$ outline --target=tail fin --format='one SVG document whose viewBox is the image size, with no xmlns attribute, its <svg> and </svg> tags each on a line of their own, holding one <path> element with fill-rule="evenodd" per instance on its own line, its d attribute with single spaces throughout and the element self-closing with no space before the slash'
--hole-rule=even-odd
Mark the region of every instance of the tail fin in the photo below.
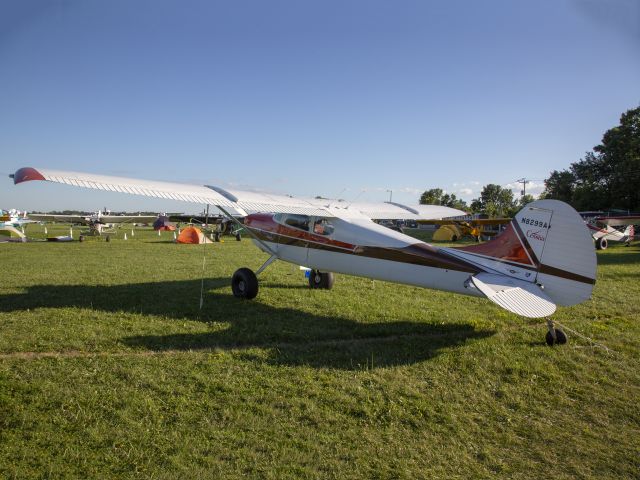
<svg viewBox="0 0 640 480">
<path fill-rule="evenodd" d="M 473 255 L 478 263 L 494 272 L 498 271 L 506 276 L 538 284 L 550 300 L 559 305 L 572 305 L 580 303 L 590 298 L 595 281 L 597 261 L 592 239 L 582 218 L 572 207 L 563 202 L 555 200 L 538 200 L 527 205 L 517 213 L 504 232 L 492 240 L 484 244 L 465 247 L 459 250 Z"/>
</svg>

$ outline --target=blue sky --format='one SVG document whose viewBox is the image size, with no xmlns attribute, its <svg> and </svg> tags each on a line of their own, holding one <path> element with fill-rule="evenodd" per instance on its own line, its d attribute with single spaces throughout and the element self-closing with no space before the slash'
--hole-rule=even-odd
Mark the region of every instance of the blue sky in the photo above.
<svg viewBox="0 0 640 480">
<path fill-rule="evenodd" d="M 0 175 L 27 166 L 226 186 L 246 186 L 284 193 L 385 201 L 392 189 L 394 200 L 415 203 L 423 190 L 439 186 L 470 201 L 487 182 L 510 186 L 519 177 L 531 178 L 533 193 L 552 169 L 564 169 L 599 142 L 604 131 L 617 124 L 621 113 L 640 104 L 640 3 L 634 0 L 454 1 L 262 1 L 6 0 L 0 3 Z M 36 182 L 15 186 L 5 177 L 0 188 L 0 207 L 32 210 L 109 208 L 196 211 L 200 207 Z"/>
</svg>

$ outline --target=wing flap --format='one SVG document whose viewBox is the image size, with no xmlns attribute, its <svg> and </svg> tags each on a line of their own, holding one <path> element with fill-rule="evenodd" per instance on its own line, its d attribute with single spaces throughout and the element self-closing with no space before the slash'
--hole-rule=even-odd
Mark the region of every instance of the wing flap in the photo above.
<svg viewBox="0 0 640 480">
<path fill-rule="evenodd" d="M 538 285 L 501 275 L 485 273 L 480 273 L 471 277 L 471 281 L 476 288 L 481 292 L 490 300 L 499 306 L 518 315 L 530 318 L 537 318 L 550 316 L 555 312 L 556 306 Z"/>
</svg>

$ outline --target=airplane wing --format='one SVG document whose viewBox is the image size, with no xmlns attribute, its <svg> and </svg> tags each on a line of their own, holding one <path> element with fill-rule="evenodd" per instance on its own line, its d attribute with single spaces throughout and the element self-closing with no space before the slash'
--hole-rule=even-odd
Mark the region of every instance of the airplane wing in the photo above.
<svg viewBox="0 0 640 480">
<path fill-rule="evenodd" d="M 441 219 L 446 217 L 466 215 L 466 212 L 456 209 L 444 206 L 434 205 L 408 205 L 395 202 L 361 202 L 359 203 L 352 203 L 349 208 L 353 208 L 357 209 L 365 215 L 374 220 L 414 220 Z"/>
<path fill-rule="evenodd" d="M 11 176 L 15 184 L 37 180 L 65 184 L 80 187 L 182 201 L 200 204 L 209 204 L 223 208 L 233 215 L 245 216 L 249 213 L 264 211 L 290 213 L 296 213 L 310 215 L 327 215 L 327 210 L 304 201 L 281 195 L 271 195 L 247 191 L 229 190 L 214 186 L 202 186 L 168 182 L 144 180 L 84 173 L 39 169 L 26 167 L 18 170 Z"/>
<path fill-rule="evenodd" d="M 75 215 L 53 214 L 29 214 L 28 217 L 30 220 L 37 221 L 61 222 L 68 223 L 76 223 L 87 224 L 87 215 Z"/>
<path fill-rule="evenodd" d="M 396 203 L 350 203 L 321 199 L 312 199 L 296 198 L 289 196 L 231 189 L 207 185 L 202 186 L 158 181 L 143 180 L 119 177 L 25 167 L 18 170 L 11 176 L 16 184 L 36 180 L 60 183 L 80 187 L 183 201 L 194 203 L 214 205 L 234 216 L 245 216 L 251 213 L 262 212 L 287 213 L 324 216 L 341 216 L 364 215 L 372 219 L 424 219 L 465 214 L 464 212 L 446 207 L 426 205 L 409 206 Z"/>
<path fill-rule="evenodd" d="M 598 222 L 605 225 L 614 227 L 617 226 L 636 225 L 640 224 L 640 215 L 626 215 L 624 216 L 620 216 L 598 217 L 594 220 Z"/>
</svg>

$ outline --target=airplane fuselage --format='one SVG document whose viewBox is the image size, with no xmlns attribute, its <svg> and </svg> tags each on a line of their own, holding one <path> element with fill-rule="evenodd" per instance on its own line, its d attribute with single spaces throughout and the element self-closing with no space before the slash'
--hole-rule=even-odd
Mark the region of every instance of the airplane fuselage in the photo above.
<svg viewBox="0 0 640 480">
<path fill-rule="evenodd" d="M 476 296 L 481 296 L 474 288 L 467 288 L 466 283 L 470 276 L 481 271 L 477 266 L 450 255 L 445 248 L 438 248 L 367 220 L 348 221 L 336 218 L 309 217 L 297 215 L 265 214 L 252 214 L 245 219 L 245 227 L 251 230 L 256 246 L 267 253 L 287 262 L 323 271 L 340 273 Z"/>
</svg>

